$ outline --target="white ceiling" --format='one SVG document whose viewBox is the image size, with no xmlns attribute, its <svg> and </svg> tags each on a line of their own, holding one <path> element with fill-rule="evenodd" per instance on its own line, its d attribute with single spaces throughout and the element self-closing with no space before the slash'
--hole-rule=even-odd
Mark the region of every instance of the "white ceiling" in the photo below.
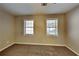
<svg viewBox="0 0 79 59">
<path fill-rule="evenodd" d="M 39 3 L 1 3 L 0 6 L 0 8 L 3 8 L 1 9 L 11 14 L 16 15 L 25 15 L 38 14 L 42 14 L 40 13 L 45 14 L 52 14 L 65 13 L 76 7 L 78 5 L 79 5 L 78 3 L 58 3 L 56 4 L 52 3 L 48 3 L 47 6 L 41 6 L 41 4 Z"/>
</svg>

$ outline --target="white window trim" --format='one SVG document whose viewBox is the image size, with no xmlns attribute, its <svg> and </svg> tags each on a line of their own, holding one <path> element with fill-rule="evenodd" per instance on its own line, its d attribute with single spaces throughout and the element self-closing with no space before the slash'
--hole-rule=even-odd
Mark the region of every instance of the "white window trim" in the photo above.
<svg viewBox="0 0 79 59">
<path fill-rule="evenodd" d="M 53 36 L 58 36 L 59 32 L 58 34 L 58 22 L 59 24 L 58 18 L 48 18 L 46 21 L 46 32 L 49 37 L 50 35 Z M 56 30 L 56 35 L 51 34 L 47 33 L 47 20 L 57 20 L 57 22 L 56 27 L 57 25 Z"/>
<path fill-rule="evenodd" d="M 34 20 L 31 19 L 27 20 L 29 19 L 24 19 L 24 21 L 22 22 L 27 21 L 33 21 L 33 34 L 26 34 L 25 31 L 25 26 L 24 29 L 24 36 L 30 35 L 34 35 Z M 24 23 L 24 24 L 25 24 L 26 23 Z"/>
</svg>

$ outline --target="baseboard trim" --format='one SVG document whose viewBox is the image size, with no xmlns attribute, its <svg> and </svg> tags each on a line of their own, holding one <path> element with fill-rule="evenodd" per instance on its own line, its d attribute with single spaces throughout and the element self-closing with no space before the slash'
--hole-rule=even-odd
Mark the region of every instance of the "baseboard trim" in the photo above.
<svg viewBox="0 0 79 59">
<path fill-rule="evenodd" d="M 65 47 L 72 51 L 74 53 L 79 56 L 79 53 L 78 53 L 68 46 L 66 44 Z"/>
<path fill-rule="evenodd" d="M 15 44 L 24 44 L 35 45 L 43 45 L 54 46 L 64 46 L 66 45 L 58 44 L 46 44 L 34 43 L 26 43 L 22 42 L 24 43 L 20 42 L 15 42 Z"/>
<path fill-rule="evenodd" d="M 10 44 L 5 47 L 1 49 L 0 48 L 0 53 L 2 51 L 15 44 L 16 43 L 12 43 Z"/>
<path fill-rule="evenodd" d="M 67 48 L 77 55 L 79 56 L 79 53 L 78 53 L 71 48 L 64 44 L 65 45 L 59 44 L 46 44 L 34 43 L 29 43 L 19 42 L 15 42 L 15 44 L 24 44 L 35 45 L 43 45 L 54 46 L 63 46 Z"/>
<path fill-rule="evenodd" d="M 68 46 L 67 45 L 57 44 L 46 44 L 34 43 L 28 43 L 20 42 L 16 42 L 14 43 L 10 43 L 12 44 L 8 45 L 5 47 L 1 49 L 0 48 L 0 53 L 2 51 L 15 44 L 23 44 L 36 45 L 42 45 L 55 46 L 63 46 L 67 48 L 77 55 L 79 56 L 79 53 L 78 53 Z"/>
</svg>

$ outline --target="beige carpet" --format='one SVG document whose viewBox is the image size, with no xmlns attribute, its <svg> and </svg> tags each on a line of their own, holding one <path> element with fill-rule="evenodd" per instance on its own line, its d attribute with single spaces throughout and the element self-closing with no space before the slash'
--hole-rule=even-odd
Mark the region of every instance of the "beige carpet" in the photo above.
<svg viewBox="0 0 79 59">
<path fill-rule="evenodd" d="M 16 45 L 16 44 L 8 48 L 1 52 L 0 51 L 0 56 L 76 56 L 76 54 L 75 54 L 65 47 L 53 46 L 47 46 L 33 45 Z"/>
</svg>

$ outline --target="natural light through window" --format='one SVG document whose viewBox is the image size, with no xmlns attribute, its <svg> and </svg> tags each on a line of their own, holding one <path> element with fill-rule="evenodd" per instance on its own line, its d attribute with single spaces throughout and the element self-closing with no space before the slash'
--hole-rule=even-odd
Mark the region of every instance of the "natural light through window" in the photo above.
<svg viewBox="0 0 79 59">
<path fill-rule="evenodd" d="M 34 21 L 32 20 L 24 20 L 24 34 L 33 34 L 34 33 L 33 30 L 34 24 L 33 26 Z"/>
<path fill-rule="evenodd" d="M 47 34 L 49 35 L 53 35 L 57 36 L 58 34 L 58 20 L 56 19 L 48 19 L 47 22 Z"/>
</svg>

